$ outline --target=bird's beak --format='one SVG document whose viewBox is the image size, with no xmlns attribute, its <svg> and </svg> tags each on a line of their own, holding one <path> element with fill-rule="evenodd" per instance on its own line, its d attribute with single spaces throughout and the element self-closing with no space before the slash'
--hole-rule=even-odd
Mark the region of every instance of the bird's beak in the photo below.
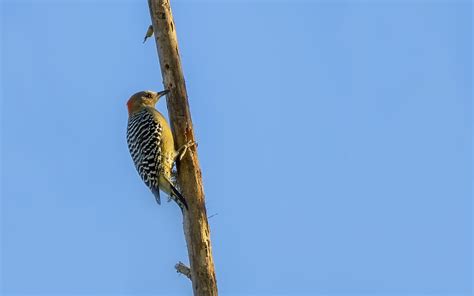
<svg viewBox="0 0 474 296">
<path fill-rule="evenodd" d="M 164 90 L 160 92 L 157 92 L 157 96 L 158 98 L 165 95 L 169 93 L 169 90 Z"/>
</svg>

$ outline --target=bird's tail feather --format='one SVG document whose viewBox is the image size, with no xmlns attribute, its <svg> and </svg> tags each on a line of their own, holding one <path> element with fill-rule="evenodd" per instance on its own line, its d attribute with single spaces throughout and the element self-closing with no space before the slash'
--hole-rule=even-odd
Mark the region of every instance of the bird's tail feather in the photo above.
<svg viewBox="0 0 474 296">
<path fill-rule="evenodd" d="M 186 201 L 185 199 L 180 192 L 176 189 L 174 185 L 170 183 L 170 186 L 172 193 L 176 198 L 174 198 L 174 199 L 181 208 L 183 209 L 183 207 L 187 209 L 185 210 L 188 210 L 188 206 Z"/>
<path fill-rule="evenodd" d="M 160 192 L 159 188 L 152 188 L 151 190 L 153 194 L 155 197 L 155 199 L 159 206 L 160 204 L 161 206 Z"/>
<path fill-rule="evenodd" d="M 188 206 L 186 201 L 182 194 L 179 191 L 168 178 L 164 177 L 160 178 L 160 187 L 162 187 L 162 190 L 168 194 L 172 200 L 174 200 L 183 211 L 185 209 L 188 210 Z"/>
</svg>

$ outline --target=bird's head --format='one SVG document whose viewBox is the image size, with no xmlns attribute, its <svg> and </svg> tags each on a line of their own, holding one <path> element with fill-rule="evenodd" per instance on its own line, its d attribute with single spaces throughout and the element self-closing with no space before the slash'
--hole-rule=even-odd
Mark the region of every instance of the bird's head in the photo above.
<svg viewBox="0 0 474 296">
<path fill-rule="evenodd" d="M 140 110 L 144 107 L 154 107 L 157 102 L 161 96 L 166 95 L 169 91 L 170 90 L 165 90 L 160 92 L 146 91 L 142 91 L 138 92 L 131 96 L 127 103 L 128 110 L 129 114 L 132 114 Z"/>
</svg>

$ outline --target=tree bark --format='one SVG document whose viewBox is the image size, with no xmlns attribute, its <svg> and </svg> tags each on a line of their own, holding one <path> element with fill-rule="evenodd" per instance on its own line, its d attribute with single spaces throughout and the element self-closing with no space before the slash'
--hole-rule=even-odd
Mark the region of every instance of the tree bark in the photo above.
<svg viewBox="0 0 474 296">
<path fill-rule="evenodd" d="M 211 248 L 210 231 L 208 223 L 200 168 L 197 155 L 196 147 L 192 146 L 182 160 L 177 162 L 178 180 L 182 194 L 186 199 L 189 209 L 183 211 L 183 225 L 187 246 L 191 272 L 191 277 L 194 295 L 199 296 L 210 295 L 214 296 L 218 294 Z M 163 81 L 164 87 L 170 91 L 167 97 L 167 105 L 171 127 L 173 131 L 176 147 L 180 147 L 186 143 L 195 140 L 184 77 L 181 64 L 175 27 L 169 0 L 148 0 L 149 6 Z"/>
</svg>

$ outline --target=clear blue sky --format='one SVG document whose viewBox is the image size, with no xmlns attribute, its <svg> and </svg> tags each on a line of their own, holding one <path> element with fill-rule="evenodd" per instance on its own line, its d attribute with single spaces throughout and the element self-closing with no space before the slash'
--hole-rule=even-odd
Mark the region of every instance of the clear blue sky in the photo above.
<svg viewBox="0 0 474 296">
<path fill-rule="evenodd" d="M 219 291 L 224 295 L 472 295 L 472 4 L 468 1 L 234 1 L 230 2 L 172 1 L 202 169 L 209 215 L 218 214 L 210 219 Z M 125 104 L 130 94 L 144 89 L 162 90 L 161 80 L 154 42 L 141 43 L 150 20 L 146 1 L 3 1 L 1 5 L 1 295 L 60 295 L 191 295 L 190 283 L 172 270 L 176 261 L 188 262 L 179 209 L 169 202 L 159 208 L 134 169 L 125 140 L 127 116 Z M 164 100 L 157 107 L 166 113 Z"/>
</svg>

